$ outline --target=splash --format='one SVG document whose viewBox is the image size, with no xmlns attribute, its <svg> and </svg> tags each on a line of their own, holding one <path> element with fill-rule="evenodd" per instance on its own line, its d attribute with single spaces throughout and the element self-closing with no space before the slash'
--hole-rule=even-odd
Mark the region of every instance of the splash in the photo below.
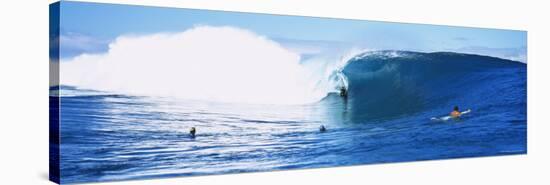
<svg viewBox="0 0 550 185">
<path fill-rule="evenodd" d="M 61 62 L 61 84 L 73 86 L 84 89 L 89 89 L 136 95 L 177 97 L 177 98 L 227 102 L 263 104 L 300 104 L 311 103 L 321 100 L 327 93 L 327 85 L 322 82 L 326 75 L 318 75 L 315 68 L 308 68 L 300 63 L 300 55 L 284 48 L 276 42 L 247 30 L 233 27 L 198 26 L 179 33 L 162 33 L 147 35 L 120 36 L 110 44 L 108 52 L 101 54 L 85 54 Z"/>
</svg>

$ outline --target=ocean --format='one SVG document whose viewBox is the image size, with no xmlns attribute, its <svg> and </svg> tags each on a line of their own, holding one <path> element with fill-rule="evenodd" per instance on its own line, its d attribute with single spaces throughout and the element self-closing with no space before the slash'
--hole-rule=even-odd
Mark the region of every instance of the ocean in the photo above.
<svg viewBox="0 0 550 185">
<path fill-rule="evenodd" d="M 359 54 L 346 61 L 344 66 L 328 77 L 347 89 L 348 97 L 341 97 L 337 91 L 329 91 L 319 100 L 311 103 L 291 104 L 260 104 L 186 99 L 178 97 L 125 94 L 65 85 L 50 88 L 50 110 L 59 110 L 59 117 L 50 118 L 55 122 L 59 121 L 59 125 L 50 125 L 50 136 L 58 138 L 60 151 L 60 175 L 62 183 L 72 183 L 218 174 L 327 167 L 382 163 L 519 154 L 527 154 L 527 64 L 498 58 L 468 54 L 441 52 L 427 53 L 404 51 L 372 51 Z M 472 112 L 459 118 L 445 121 L 433 121 L 431 117 L 442 117 L 449 114 L 455 106 Z M 190 136 L 189 131 L 192 126 L 197 130 L 195 137 Z M 327 129 L 323 132 L 319 131 L 321 126 Z"/>
</svg>

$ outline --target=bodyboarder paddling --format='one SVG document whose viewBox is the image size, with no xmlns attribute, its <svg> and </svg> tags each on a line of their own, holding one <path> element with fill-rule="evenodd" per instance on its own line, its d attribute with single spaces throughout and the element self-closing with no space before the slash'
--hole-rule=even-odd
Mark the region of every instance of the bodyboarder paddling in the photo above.
<svg viewBox="0 0 550 185">
<path fill-rule="evenodd" d="M 455 106 L 453 110 L 450 114 L 451 117 L 453 118 L 457 118 L 461 116 L 462 114 L 459 110 L 458 106 Z"/>
</svg>

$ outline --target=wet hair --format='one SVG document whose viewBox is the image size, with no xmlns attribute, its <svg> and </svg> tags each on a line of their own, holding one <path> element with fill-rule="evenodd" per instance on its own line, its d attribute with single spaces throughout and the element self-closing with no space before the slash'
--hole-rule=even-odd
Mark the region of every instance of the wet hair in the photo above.
<svg viewBox="0 0 550 185">
<path fill-rule="evenodd" d="M 459 111 L 459 107 L 458 106 L 454 106 L 454 110 L 453 108 L 454 111 Z"/>
</svg>

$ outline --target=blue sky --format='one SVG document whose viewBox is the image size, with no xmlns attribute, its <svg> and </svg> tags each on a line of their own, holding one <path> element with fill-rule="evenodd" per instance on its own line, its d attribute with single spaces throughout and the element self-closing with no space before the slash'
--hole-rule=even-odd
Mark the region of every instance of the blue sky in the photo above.
<svg viewBox="0 0 550 185">
<path fill-rule="evenodd" d="M 518 60 L 526 62 L 527 32 L 523 31 L 492 29 L 488 29 L 397 23 L 370 21 L 290 16 L 201 10 L 106 4 L 63 1 L 61 5 L 61 58 L 71 57 L 84 53 L 98 53 L 106 51 L 110 42 L 120 35 L 135 34 L 149 34 L 161 32 L 180 32 L 198 25 L 223 26 L 231 26 L 246 29 L 267 37 L 284 45 L 302 45 L 309 47 L 318 46 L 322 48 L 333 47 L 354 47 L 374 49 L 395 49 L 431 52 L 436 51 L 451 51 L 482 54 Z"/>
</svg>

